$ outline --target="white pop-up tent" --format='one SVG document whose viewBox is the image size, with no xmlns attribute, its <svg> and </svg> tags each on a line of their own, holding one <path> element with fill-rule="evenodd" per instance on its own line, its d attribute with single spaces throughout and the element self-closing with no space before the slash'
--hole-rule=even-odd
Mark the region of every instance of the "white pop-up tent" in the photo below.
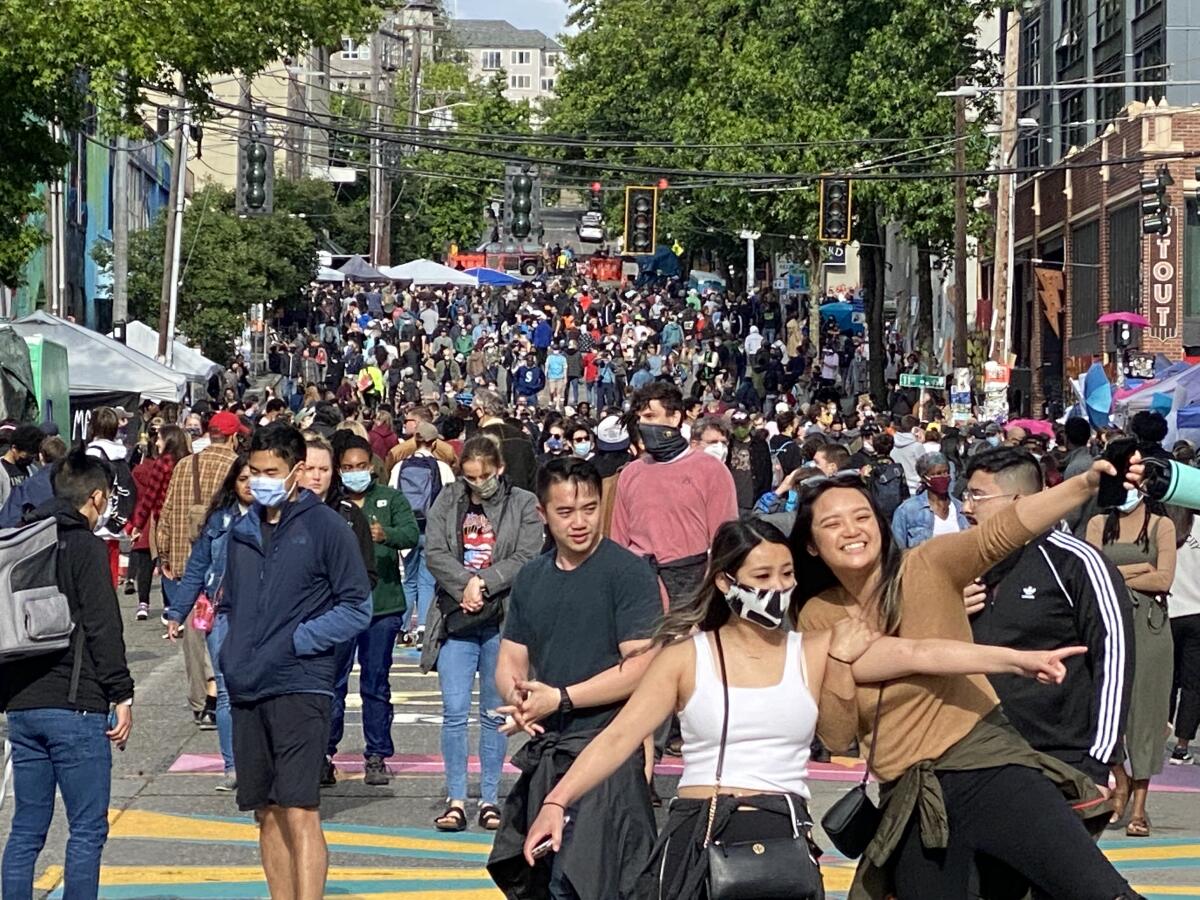
<svg viewBox="0 0 1200 900">
<path fill-rule="evenodd" d="M 90 395 L 133 394 L 162 402 L 182 400 L 186 391 L 187 377 L 128 346 L 83 326 L 39 310 L 10 324 L 12 328 L 20 335 L 41 335 L 65 347 L 68 355 L 69 389 L 73 407 L 77 397 L 82 398 Z"/>
<path fill-rule="evenodd" d="M 206 357 L 199 351 L 175 339 L 171 369 L 184 375 L 193 381 L 206 382 L 213 374 L 221 371 L 222 367 Z M 134 320 L 126 324 L 126 345 L 146 356 L 157 359 L 159 343 L 159 332 L 140 321 Z"/>
<path fill-rule="evenodd" d="M 478 286 L 478 279 L 461 271 L 427 259 L 417 259 L 401 265 L 381 268 L 381 272 L 391 280 L 409 282 L 415 285 L 451 285 Z"/>
</svg>

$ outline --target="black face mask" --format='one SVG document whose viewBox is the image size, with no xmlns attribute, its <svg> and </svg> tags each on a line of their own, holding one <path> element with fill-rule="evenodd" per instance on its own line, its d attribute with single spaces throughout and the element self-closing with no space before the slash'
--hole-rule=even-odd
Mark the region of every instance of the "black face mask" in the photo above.
<svg viewBox="0 0 1200 900">
<path fill-rule="evenodd" d="M 654 424 L 639 424 L 638 428 L 642 443 L 646 451 L 655 461 L 664 462 L 674 459 L 687 449 L 688 443 L 678 427 Z"/>
</svg>

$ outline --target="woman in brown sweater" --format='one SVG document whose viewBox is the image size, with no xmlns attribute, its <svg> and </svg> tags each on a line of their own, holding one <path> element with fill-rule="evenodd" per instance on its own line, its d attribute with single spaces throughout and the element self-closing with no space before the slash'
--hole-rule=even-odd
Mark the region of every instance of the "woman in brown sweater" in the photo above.
<svg viewBox="0 0 1200 900">
<path fill-rule="evenodd" d="M 830 658 L 821 696 L 818 732 L 828 747 L 842 749 L 857 735 L 865 752 L 875 745 L 873 773 L 882 784 L 883 821 L 860 866 L 849 898 L 876 898 L 893 892 L 899 900 L 960 900 L 968 895 L 978 853 L 1002 863 L 986 873 L 987 895 L 1028 882 L 1050 896 L 1080 900 L 1123 900 L 1137 896 L 1096 847 L 1081 819 L 1106 821 L 1110 806 L 1087 777 L 1063 763 L 1033 751 L 1004 718 L 996 695 L 985 676 L 910 676 L 875 685 L 856 685 L 849 666 Z M 885 634 L 909 638 L 973 639 L 962 602 L 962 588 L 1096 494 L 1101 473 L 1114 471 L 1101 460 L 1090 471 L 1043 492 L 1020 498 L 1009 511 L 965 532 L 937 537 L 902 555 L 866 487 L 857 476 L 835 476 L 804 488 L 791 541 L 797 584 L 809 595 L 798 621 L 802 631 L 828 629 L 847 617 L 862 618 Z M 1131 487 L 1140 480 L 1141 466 L 1135 463 L 1128 476 Z"/>
</svg>

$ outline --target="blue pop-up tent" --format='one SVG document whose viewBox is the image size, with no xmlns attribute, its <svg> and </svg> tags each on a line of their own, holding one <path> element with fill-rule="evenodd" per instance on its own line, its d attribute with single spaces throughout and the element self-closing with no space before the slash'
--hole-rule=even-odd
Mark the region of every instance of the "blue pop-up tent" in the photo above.
<svg viewBox="0 0 1200 900">
<path fill-rule="evenodd" d="M 487 267 L 474 267 L 464 270 L 464 274 L 474 276 L 480 286 L 511 286 L 525 284 L 522 279 L 502 271 Z"/>
</svg>

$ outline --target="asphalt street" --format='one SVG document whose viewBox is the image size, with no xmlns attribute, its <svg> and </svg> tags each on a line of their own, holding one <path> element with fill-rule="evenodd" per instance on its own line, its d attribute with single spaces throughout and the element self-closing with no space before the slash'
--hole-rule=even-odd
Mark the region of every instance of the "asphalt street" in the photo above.
<svg viewBox="0 0 1200 900">
<path fill-rule="evenodd" d="M 213 790 L 221 778 L 216 733 L 198 731 L 187 708 L 182 651 L 165 641 L 158 621 L 134 622 L 132 598 L 122 596 L 130 664 L 137 683 L 134 732 L 128 748 L 115 756 L 110 838 L 104 856 L 101 897 L 110 900 L 141 898 L 260 898 L 268 895 L 257 864 L 256 831 L 249 816 L 238 812 L 232 796 Z M 390 763 L 395 776 L 387 787 L 367 787 L 361 779 L 362 739 L 357 697 L 351 693 L 339 783 L 323 793 L 322 816 L 331 850 L 330 897 L 406 900 L 500 898 L 483 869 L 491 837 L 474 823 L 464 834 L 438 834 L 430 824 L 445 802 L 438 746 L 440 704 L 436 676 L 420 675 L 415 650 L 397 650 L 393 670 L 396 756 Z M 1102 846 L 1132 882 L 1148 898 L 1200 897 L 1200 767 L 1168 767 L 1151 799 L 1152 838 L 1127 839 L 1122 831 L 1110 832 Z M 813 768 L 813 808 L 816 817 L 857 779 L 857 760 L 839 759 Z M 61 869 L 67 828 L 60 803 L 40 865 L 37 897 L 61 897 Z M 852 866 L 831 853 L 823 861 L 830 898 L 843 897 Z M 6 837 L 13 802 L 8 797 L 0 811 L 0 841 Z M 659 776 L 659 793 L 669 797 L 676 778 L 668 772 Z M 668 759 L 666 769 L 677 769 L 678 761 Z M 1020 823 L 997 823 L 997 827 L 1020 827 Z"/>
</svg>

